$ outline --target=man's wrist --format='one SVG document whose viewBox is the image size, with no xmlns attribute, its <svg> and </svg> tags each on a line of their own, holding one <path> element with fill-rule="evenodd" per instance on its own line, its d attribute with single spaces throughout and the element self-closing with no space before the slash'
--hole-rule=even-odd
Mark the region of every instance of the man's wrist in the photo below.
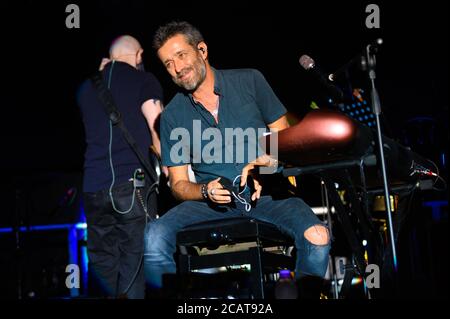
<svg viewBox="0 0 450 319">
<path fill-rule="evenodd" d="M 269 165 L 269 167 L 274 167 L 274 168 L 278 167 L 279 160 L 278 162 L 278 160 L 274 158 L 270 158 Z"/>
</svg>

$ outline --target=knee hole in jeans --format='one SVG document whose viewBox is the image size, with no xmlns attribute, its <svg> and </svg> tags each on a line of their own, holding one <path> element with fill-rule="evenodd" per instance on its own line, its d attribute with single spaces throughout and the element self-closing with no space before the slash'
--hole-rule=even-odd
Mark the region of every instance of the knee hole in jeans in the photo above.
<svg viewBox="0 0 450 319">
<path fill-rule="evenodd" d="M 327 245 L 329 242 L 329 235 L 328 230 L 325 226 L 321 225 L 315 225 L 310 227 L 304 232 L 304 236 L 311 244 L 318 245 Z"/>
</svg>

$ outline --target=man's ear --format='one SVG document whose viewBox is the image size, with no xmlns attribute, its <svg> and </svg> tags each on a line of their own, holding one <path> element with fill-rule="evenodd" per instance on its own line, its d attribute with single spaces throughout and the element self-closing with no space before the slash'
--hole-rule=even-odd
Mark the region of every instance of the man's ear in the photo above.
<svg viewBox="0 0 450 319">
<path fill-rule="evenodd" d="M 138 50 L 137 55 L 137 64 L 142 63 L 142 55 L 144 51 L 142 48 Z"/>
<path fill-rule="evenodd" d="M 200 42 L 197 46 L 198 50 L 202 53 L 203 57 L 207 58 L 207 47 L 206 43 L 202 42 Z"/>
</svg>

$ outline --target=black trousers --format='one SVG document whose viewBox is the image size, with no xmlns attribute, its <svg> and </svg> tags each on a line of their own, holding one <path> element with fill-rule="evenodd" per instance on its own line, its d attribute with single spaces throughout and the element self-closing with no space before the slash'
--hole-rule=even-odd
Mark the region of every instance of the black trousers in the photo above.
<svg viewBox="0 0 450 319">
<path fill-rule="evenodd" d="M 134 197 L 134 203 L 129 213 L 121 214 L 113 209 L 108 189 L 93 193 L 84 193 L 84 204 L 88 228 L 88 236 L 87 243 L 89 263 L 89 295 L 96 297 L 108 297 L 112 298 L 123 297 L 133 299 L 145 298 L 145 284 L 142 263 L 144 236 L 144 231 L 146 223 L 146 213 L 144 209 L 144 205 L 148 207 L 148 215 L 154 215 L 156 207 L 156 198 L 153 193 L 147 203 L 146 198 L 149 187 L 137 188 Z M 113 188 L 113 197 L 116 210 L 127 211 L 131 206 L 134 188 L 131 181 Z"/>
</svg>

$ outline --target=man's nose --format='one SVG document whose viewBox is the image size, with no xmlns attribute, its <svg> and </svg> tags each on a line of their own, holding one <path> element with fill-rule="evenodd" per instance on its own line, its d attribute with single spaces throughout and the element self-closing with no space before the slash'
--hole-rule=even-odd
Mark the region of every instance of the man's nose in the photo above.
<svg viewBox="0 0 450 319">
<path fill-rule="evenodd" d="M 178 74 L 183 70 L 184 66 L 184 64 L 180 60 L 178 61 L 174 61 L 174 68 L 176 73 Z"/>
</svg>

